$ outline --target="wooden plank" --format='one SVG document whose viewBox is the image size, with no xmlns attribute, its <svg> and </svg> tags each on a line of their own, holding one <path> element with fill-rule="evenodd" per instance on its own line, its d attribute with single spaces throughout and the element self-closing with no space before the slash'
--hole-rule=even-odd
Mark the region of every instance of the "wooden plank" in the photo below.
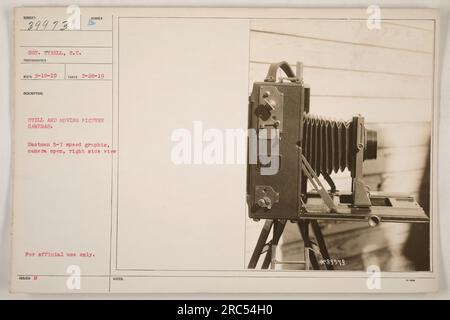
<svg viewBox="0 0 450 320">
<path fill-rule="evenodd" d="M 366 127 L 377 131 L 378 148 L 385 148 L 413 146 L 425 146 L 430 143 L 431 129 L 431 122 L 407 122 L 405 123 L 368 123 Z"/>
<path fill-rule="evenodd" d="M 387 98 L 407 98 L 432 99 L 432 77 L 423 77 L 362 72 L 309 68 L 305 68 L 304 73 L 304 78 L 306 82 L 311 88 L 311 94 L 321 96 L 321 95 L 366 97 Z"/>
<path fill-rule="evenodd" d="M 372 265 L 377 265 L 383 271 L 400 272 L 416 271 L 414 264 L 403 253 L 404 242 L 397 245 L 366 253 L 346 259 L 347 266 L 337 266 L 334 270 L 350 270 L 365 270 Z"/>
<path fill-rule="evenodd" d="M 387 173 L 403 171 L 408 171 L 422 169 L 425 167 L 428 154 L 429 154 L 429 150 L 427 146 L 419 146 L 415 147 L 393 148 L 387 148 L 378 150 L 377 160 L 368 160 L 364 162 L 364 174 L 369 175 L 367 174 Z"/>
<path fill-rule="evenodd" d="M 324 236 L 326 238 L 338 233 L 349 232 L 358 229 L 362 228 L 367 229 L 367 223 L 359 222 L 341 221 L 337 222 L 333 221 L 327 221 L 325 222 L 319 222 Z M 285 231 L 283 235 L 282 242 L 283 244 L 287 244 L 298 241 L 301 241 L 300 232 L 299 234 L 298 228 L 295 223 L 288 222 L 285 227 Z"/>
<path fill-rule="evenodd" d="M 319 115 L 341 119 L 349 119 L 356 114 L 360 114 L 364 116 L 366 123 L 383 123 L 416 122 L 426 122 L 431 121 L 432 115 L 432 100 L 402 99 L 356 98 L 358 97 L 325 97 L 311 96 L 311 107 L 310 112 Z"/>
<path fill-rule="evenodd" d="M 303 37 L 327 40 L 332 41 L 350 43 L 357 45 L 366 45 L 417 51 L 433 52 L 433 33 L 422 29 L 433 25 L 428 20 L 426 24 L 423 23 L 411 22 L 416 28 L 409 28 L 402 25 L 402 21 L 381 22 L 380 29 L 369 29 L 365 20 L 358 21 L 356 20 L 296 20 L 293 19 L 289 20 L 251 20 L 251 30 L 267 31 Z"/>
<path fill-rule="evenodd" d="M 351 263 L 351 257 L 374 256 L 370 254 L 379 251 L 377 250 L 387 249 L 403 245 L 407 238 L 410 228 L 410 224 L 386 223 L 380 225 L 374 228 L 354 223 L 353 225 L 347 224 L 342 226 L 349 226 L 350 228 L 337 233 L 331 233 L 324 235 L 330 255 L 331 259 L 345 259 L 347 263 Z M 284 260 L 297 260 L 302 259 L 303 253 L 303 244 L 300 238 L 294 229 L 295 226 L 289 225 L 286 230 L 284 237 L 292 237 L 290 242 L 284 241 L 282 245 L 282 254 Z M 348 265 L 341 268 L 344 270 L 355 270 L 351 264 L 346 264 Z M 292 268 L 298 268 L 297 265 Z"/>
<path fill-rule="evenodd" d="M 394 192 L 411 193 L 409 194 L 417 193 L 420 189 L 423 178 L 426 173 L 425 170 L 414 170 L 416 171 L 399 172 L 395 172 L 387 174 L 382 175 L 382 186 L 381 190 L 388 192 Z"/>
<path fill-rule="evenodd" d="M 423 177 L 424 173 L 425 161 L 423 167 L 418 169 L 402 171 L 372 173 L 364 175 L 364 180 L 367 186 L 373 191 L 381 190 L 386 191 L 396 191 L 389 187 L 391 185 L 399 189 L 398 192 L 415 192 L 419 190 L 419 185 Z M 350 173 L 347 169 L 330 175 L 336 185 L 337 189 L 343 191 L 350 190 L 351 184 L 351 177 Z M 321 175 L 319 179 L 326 188 L 328 185 Z M 313 186 L 307 184 L 311 187 Z"/>
<path fill-rule="evenodd" d="M 308 66 L 318 66 L 322 67 L 358 70 L 431 76 L 433 69 L 433 55 L 429 53 L 423 53 L 392 50 L 384 48 L 363 46 L 356 46 L 351 44 L 323 41 L 312 39 L 299 38 L 259 32 L 251 32 L 250 35 L 250 61 L 257 61 L 265 62 L 278 61 L 287 61 L 293 64 L 297 61 L 301 61 Z"/>
<path fill-rule="evenodd" d="M 347 96 L 377 98 L 403 98 L 432 99 L 432 78 L 403 75 L 398 75 L 342 70 L 327 69 L 304 67 L 304 81 L 310 86 L 312 95 L 319 96 Z M 251 63 L 249 78 L 251 83 L 264 80 L 270 64 L 260 63 Z"/>
<path fill-rule="evenodd" d="M 315 96 L 314 93 L 311 97 L 311 113 L 328 117 L 347 120 L 356 114 L 364 115 L 366 123 L 378 123 L 391 124 L 395 127 L 400 122 L 427 122 L 431 121 L 432 115 L 432 100 L 412 99 L 394 99 L 350 97 L 336 96 Z M 424 132 L 421 126 L 415 135 Z M 249 88 L 252 89 L 253 81 L 251 81 Z M 261 79 L 256 80 L 261 82 Z M 423 137 L 420 139 L 423 141 Z"/>
<path fill-rule="evenodd" d="M 345 232 L 337 234 L 327 239 L 328 248 L 331 256 L 339 259 L 346 258 L 358 255 L 362 253 L 372 252 L 390 246 L 404 243 L 409 233 L 410 228 L 410 224 L 390 223 L 384 223 L 375 228 L 369 227 L 356 229 L 352 232 Z"/>
<path fill-rule="evenodd" d="M 418 169 L 418 170 L 394 172 L 382 174 L 373 174 L 364 176 L 364 181 L 371 191 L 378 191 L 395 192 L 412 194 L 419 191 L 422 180 L 425 173 L 424 169 Z M 341 175 L 332 177 L 336 185 L 337 189 L 343 191 L 350 190 L 351 184 L 351 179 L 350 175 L 343 176 Z M 326 186 L 326 183 L 320 178 Z"/>
</svg>

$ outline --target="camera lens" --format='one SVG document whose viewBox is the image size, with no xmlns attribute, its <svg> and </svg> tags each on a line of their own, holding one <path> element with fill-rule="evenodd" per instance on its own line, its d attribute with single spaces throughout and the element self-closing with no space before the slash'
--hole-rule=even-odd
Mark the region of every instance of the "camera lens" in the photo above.
<svg viewBox="0 0 450 320">
<path fill-rule="evenodd" d="M 376 130 L 366 129 L 364 155 L 364 160 L 376 159 L 377 157 L 377 134 Z"/>
</svg>

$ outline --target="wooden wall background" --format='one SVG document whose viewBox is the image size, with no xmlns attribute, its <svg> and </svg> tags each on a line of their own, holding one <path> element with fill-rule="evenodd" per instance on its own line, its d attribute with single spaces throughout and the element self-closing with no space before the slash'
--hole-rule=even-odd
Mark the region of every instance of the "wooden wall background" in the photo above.
<svg viewBox="0 0 450 320">
<path fill-rule="evenodd" d="M 378 159 L 365 162 L 365 180 L 372 190 L 409 193 L 418 196 L 421 188 L 430 188 L 421 182 L 429 173 L 426 169 L 431 129 L 433 87 L 434 23 L 430 21 L 397 21 L 381 22 L 381 29 L 369 30 L 365 21 L 335 20 L 255 20 L 251 22 L 250 41 L 250 62 L 249 93 L 252 88 L 252 82 L 264 80 L 270 63 L 286 60 L 294 67 L 297 60 L 304 63 L 304 81 L 311 86 L 311 112 L 319 115 L 347 119 L 359 113 L 365 117 L 367 126 L 378 131 Z M 412 227 L 408 224 L 383 224 L 376 228 L 370 228 L 364 223 L 322 223 L 323 230 L 332 257 L 347 260 L 343 269 L 360 270 L 371 264 L 379 264 L 384 271 L 414 270 L 415 266 L 404 254 L 403 248 Z M 300 260 L 301 242 L 294 224 L 288 224 L 280 251 L 284 259 Z M 247 260 L 249 259 L 262 224 L 247 220 Z M 333 175 L 339 190 L 350 190 L 350 175 L 346 172 Z"/>
</svg>

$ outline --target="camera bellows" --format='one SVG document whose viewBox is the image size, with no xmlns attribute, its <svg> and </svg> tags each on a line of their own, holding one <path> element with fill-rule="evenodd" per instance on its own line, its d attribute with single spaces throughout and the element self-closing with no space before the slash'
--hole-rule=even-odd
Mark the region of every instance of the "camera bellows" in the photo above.
<svg viewBox="0 0 450 320">
<path fill-rule="evenodd" d="M 357 123 L 353 120 L 348 121 L 334 120 L 309 114 L 305 114 L 303 118 L 303 126 L 302 149 L 304 155 L 315 172 L 319 175 L 323 173 L 331 174 L 333 172 L 343 171 L 347 168 L 352 172 L 355 159 L 354 154 L 360 149 L 364 148 L 364 160 L 376 158 L 377 148 L 377 136 L 375 131 L 364 128 L 364 142 L 358 143 L 357 138 L 356 129 Z"/>
</svg>

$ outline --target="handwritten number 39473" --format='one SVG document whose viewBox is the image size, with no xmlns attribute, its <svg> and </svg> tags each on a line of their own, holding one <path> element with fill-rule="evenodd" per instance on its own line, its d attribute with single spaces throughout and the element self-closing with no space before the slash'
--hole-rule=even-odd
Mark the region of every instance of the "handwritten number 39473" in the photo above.
<svg viewBox="0 0 450 320">
<path fill-rule="evenodd" d="M 67 30 L 68 26 L 68 24 L 67 20 L 62 21 L 56 20 L 50 22 L 49 20 L 39 20 L 35 21 L 29 21 L 27 31 L 62 31 Z"/>
</svg>

